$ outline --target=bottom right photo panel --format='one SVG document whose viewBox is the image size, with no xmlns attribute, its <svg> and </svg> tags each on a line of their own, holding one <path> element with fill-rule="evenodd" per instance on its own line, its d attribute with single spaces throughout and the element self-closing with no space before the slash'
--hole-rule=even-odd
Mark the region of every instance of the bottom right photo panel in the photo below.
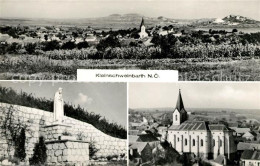
<svg viewBox="0 0 260 166">
<path fill-rule="evenodd" d="M 260 83 L 248 83 L 220 82 L 216 83 L 188 82 L 179 82 L 177 83 L 129 83 L 128 92 L 129 113 L 128 116 L 128 135 L 129 165 L 148 165 L 203 166 L 218 166 L 222 165 L 233 166 L 243 166 L 260 165 Z"/>
</svg>

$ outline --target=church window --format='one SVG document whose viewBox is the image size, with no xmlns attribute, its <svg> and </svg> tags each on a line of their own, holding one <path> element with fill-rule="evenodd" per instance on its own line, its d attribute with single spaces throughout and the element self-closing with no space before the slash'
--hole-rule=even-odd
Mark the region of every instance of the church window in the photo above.
<svg viewBox="0 0 260 166">
<path fill-rule="evenodd" d="M 179 141 L 179 136 L 177 139 L 178 143 Z"/>
<path fill-rule="evenodd" d="M 222 145 L 222 140 L 220 140 L 220 148 Z"/>
<path fill-rule="evenodd" d="M 195 139 L 193 139 L 193 146 L 195 146 Z"/>
<path fill-rule="evenodd" d="M 201 139 L 201 146 L 203 146 L 203 139 Z"/>
<path fill-rule="evenodd" d="M 187 139 L 185 139 L 185 146 L 187 146 Z"/>
<path fill-rule="evenodd" d="M 213 147 L 215 147 L 215 139 L 213 139 Z"/>
<path fill-rule="evenodd" d="M 178 120 L 178 116 L 176 114 L 175 116 L 175 120 L 177 121 Z"/>
</svg>

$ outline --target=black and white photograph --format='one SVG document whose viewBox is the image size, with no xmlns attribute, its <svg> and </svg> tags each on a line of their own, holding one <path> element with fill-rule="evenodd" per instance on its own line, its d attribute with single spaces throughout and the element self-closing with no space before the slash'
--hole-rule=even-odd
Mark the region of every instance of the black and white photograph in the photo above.
<svg viewBox="0 0 260 166">
<path fill-rule="evenodd" d="M 0 0 L 0 80 L 76 80 L 77 69 L 106 69 L 179 70 L 179 80 L 184 81 L 260 81 L 260 75 L 260 6 L 260 0 Z"/>
<path fill-rule="evenodd" d="M 99 165 L 118 166 L 127 165 L 127 90 L 126 83 L 100 83 L 66 82 L 19 82 L 1 81 L 0 87 L 0 165 L 6 166 L 17 165 L 27 166 L 32 165 L 45 165 L 52 166 L 61 165 L 72 166 Z"/>
<path fill-rule="evenodd" d="M 158 165 L 165 166 L 256 166 L 260 165 L 260 98 L 260 83 L 225 83 L 182 82 L 178 83 L 129 83 L 129 93 L 128 136 L 129 166 L 143 165 L 146 166 Z"/>
</svg>

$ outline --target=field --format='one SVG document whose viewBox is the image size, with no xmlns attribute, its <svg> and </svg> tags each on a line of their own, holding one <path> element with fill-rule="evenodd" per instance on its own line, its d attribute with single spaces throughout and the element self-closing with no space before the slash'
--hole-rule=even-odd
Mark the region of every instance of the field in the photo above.
<svg viewBox="0 0 260 166">
<path fill-rule="evenodd" d="M 198 58 L 194 59 L 190 58 L 186 59 L 145 59 L 141 60 L 131 59 L 102 59 L 94 60 L 96 59 L 78 60 L 54 60 L 47 57 L 32 55 L 0 55 L 0 79 L 16 79 L 20 80 L 33 79 L 40 80 L 44 79 L 57 80 L 76 80 L 76 69 L 132 69 L 155 70 L 179 70 L 179 80 L 184 81 L 260 81 L 260 59 L 256 58 L 242 57 L 242 59 L 238 58 L 226 58 L 202 59 Z"/>
</svg>

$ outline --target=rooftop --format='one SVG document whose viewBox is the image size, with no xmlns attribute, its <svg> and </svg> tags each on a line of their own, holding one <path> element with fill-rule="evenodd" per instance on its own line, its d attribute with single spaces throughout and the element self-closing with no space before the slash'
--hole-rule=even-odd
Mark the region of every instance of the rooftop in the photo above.
<svg viewBox="0 0 260 166">
<path fill-rule="evenodd" d="M 242 153 L 241 157 L 242 161 L 243 159 L 246 160 L 260 160 L 260 151 L 258 150 L 246 150 Z"/>
</svg>

